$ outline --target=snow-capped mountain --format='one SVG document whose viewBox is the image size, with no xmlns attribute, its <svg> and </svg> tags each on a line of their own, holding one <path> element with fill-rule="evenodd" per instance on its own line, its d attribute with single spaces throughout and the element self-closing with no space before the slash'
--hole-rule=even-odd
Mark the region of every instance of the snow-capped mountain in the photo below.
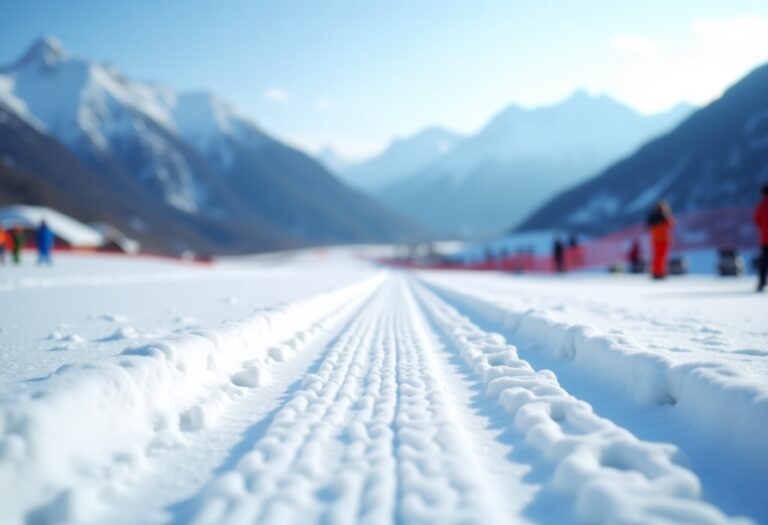
<svg viewBox="0 0 768 525">
<path fill-rule="evenodd" d="M 203 217 L 232 222 L 235 230 L 245 224 L 279 231 L 293 243 L 344 242 L 394 240 L 408 235 L 413 226 L 343 185 L 310 157 L 282 144 L 263 132 L 248 116 L 208 93 L 179 94 L 169 89 L 127 78 L 112 66 L 93 63 L 69 54 L 55 38 L 47 37 L 36 41 L 18 61 L 0 70 L 0 103 L 35 129 L 58 140 L 89 169 L 104 178 L 104 199 L 120 199 L 129 189 L 142 205 L 160 204 L 198 219 Z M 254 246 L 248 249 L 267 248 L 271 246 Z"/>
<path fill-rule="evenodd" d="M 373 192 L 390 206 L 446 234 L 481 234 L 503 229 L 521 219 L 558 191 L 582 180 L 633 149 L 649 138 L 669 129 L 690 112 L 690 107 L 680 106 L 666 113 L 653 116 L 644 116 L 606 96 L 593 96 L 579 90 L 571 98 L 552 106 L 526 110 L 513 105 L 498 114 L 479 132 L 458 142 L 451 150 L 421 171 Z"/>
<path fill-rule="evenodd" d="M 643 223 L 650 207 L 660 198 L 668 199 L 674 212 L 696 212 L 731 207 L 752 207 L 760 197 L 760 187 L 768 182 L 768 64 L 756 69 L 725 92 L 721 98 L 697 111 L 671 132 L 647 143 L 633 154 L 614 164 L 595 177 L 555 197 L 537 210 L 519 226 L 520 230 L 547 228 L 566 228 L 595 233 L 604 233 L 626 226 Z M 743 224 L 751 236 L 755 236 L 751 224 Z"/>
<path fill-rule="evenodd" d="M 407 179 L 447 155 L 463 137 L 448 129 L 437 127 L 430 127 L 412 136 L 396 139 L 380 154 L 364 162 L 350 166 L 337 172 L 343 179 L 353 186 L 375 194 L 379 190 L 387 186 Z"/>
<path fill-rule="evenodd" d="M 297 242 L 275 226 L 263 220 L 251 219 L 250 223 L 241 223 L 201 214 L 189 214 L 168 205 L 162 200 L 149 198 L 142 186 L 115 179 L 108 173 L 88 168 L 68 148 L 51 136 L 37 129 L 0 103 L 0 205 L 23 203 L 50 207 L 87 223 L 96 222 L 106 223 L 140 241 L 143 249 L 154 252 L 176 253 L 191 249 L 204 253 L 233 253 L 262 246 L 288 248 L 297 246 Z"/>
<path fill-rule="evenodd" d="M 174 101 L 173 93 L 127 79 L 110 66 L 94 64 L 71 56 L 56 39 L 47 37 L 39 40 L 14 64 L 1 70 L 2 80 L 9 87 L 0 99 L 39 129 L 54 136 L 91 166 L 100 168 L 112 164 L 115 169 L 123 170 L 157 191 L 168 204 L 187 212 L 197 212 L 206 202 L 204 178 L 213 175 L 190 159 L 187 146 L 179 140 L 168 108 Z"/>
</svg>

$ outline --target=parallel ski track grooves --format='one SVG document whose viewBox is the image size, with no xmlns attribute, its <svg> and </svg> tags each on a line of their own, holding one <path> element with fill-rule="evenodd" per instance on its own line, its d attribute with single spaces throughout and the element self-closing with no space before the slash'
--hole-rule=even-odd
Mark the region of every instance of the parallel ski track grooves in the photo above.
<svg viewBox="0 0 768 525">
<path fill-rule="evenodd" d="M 272 524 L 339 523 L 476 523 L 541 521 L 558 522 L 557 515 L 610 523 L 611 513 L 625 503 L 637 511 L 633 516 L 667 516 L 678 511 L 699 513 L 701 523 L 723 523 L 716 511 L 695 499 L 695 482 L 684 469 L 668 463 L 667 449 L 639 441 L 624 430 L 592 414 L 590 407 L 564 392 L 551 372 L 532 370 L 500 336 L 484 332 L 408 275 L 394 274 L 364 301 L 353 318 L 324 349 L 319 349 L 316 371 L 305 376 L 286 402 L 276 408 L 246 453 L 239 452 L 196 499 L 191 522 L 199 525 L 254 523 Z M 504 413 L 484 412 L 471 404 L 467 391 L 473 380 L 447 365 L 450 354 L 464 360 L 493 402 L 504 408 Z M 490 427 L 494 424 L 516 432 L 536 457 L 515 458 Z M 614 442 L 625 445 L 642 460 L 654 455 L 659 472 L 644 472 L 647 466 L 622 463 L 622 455 L 613 463 L 607 453 Z M 536 502 L 535 492 L 558 484 L 566 493 L 557 512 L 528 508 Z M 598 484 L 586 500 L 580 496 L 584 483 L 596 479 L 617 481 L 611 506 L 596 504 Z M 545 479 L 524 481 L 525 474 L 549 461 L 562 467 L 559 482 L 550 470 Z M 586 458 L 584 472 L 567 470 Z M 635 485 L 642 490 L 637 499 L 628 498 Z M 470 363 L 473 350 L 480 364 Z M 666 495 L 664 483 L 675 490 Z"/>
<path fill-rule="evenodd" d="M 456 419 L 457 412 L 452 402 L 457 400 L 448 394 L 435 359 L 434 339 L 427 336 L 429 330 L 422 312 L 412 296 L 410 283 L 401 278 L 398 283 L 403 305 L 398 309 L 396 338 L 401 356 L 398 368 L 400 399 L 397 418 L 398 441 L 403 445 L 397 450 L 400 493 L 400 513 L 397 521 L 412 523 L 489 523 L 503 520 L 498 505 L 491 505 L 494 492 L 481 471 L 479 461 L 474 455 L 471 439 Z"/>
<path fill-rule="evenodd" d="M 318 513 L 311 500 L 316 484 L 311 483 L 322 475 L 317 466 L 318 462 L 328 464 L 328 458 L 322 456 L 329 452 L 332 438 L 338 436 L 343 427 L 349 406 L 360 396 L 360 371 L 373 343 L 372 334 L 385 332 L 374 328 L 385 318 L 381 315 L 386 306 L 383 296 L 390 286 L 386 283 L 328 351 L 318 371 L 305 377 L 300 388 L 276 415 L 268 430 L 252 451 L 241 458 L 237 470 L 224 475 L 213 488 L 206 505 L 194 523 L 296 523 L 313 521 L 309 516 Z M 291 499 L 284 498 L 278 491 L 293 487 Z"/>
<path fill-rule="evenodd" d="M 296 376 L 301 377 L 318 368 L 325 358 L 328 350 L 346 331 L 384 284 L 380 283 L 375 290 L 354 298 L 307 328 L 294 333 L 293 337 L 279 344 L 294 343 L 284 361 L 270 363 L 270 372 L 291 380 L 275 384 L 271 381 L 262 388 L 241 388 L 229 382 L 219 385 L 206 397 L 199 400 L 199 404 L 208 403 L 218 393 L 227 392 L 232 398 L 214 427 L 186 432 L 185 444 L 181 449 L 156 450 L 151 453 L 164 470 L 178 471 L 183 477 L 200 478 L 200 459 L 194 459 L 195 471 L 185 463 L 185 459 L 207 456 L 203 463 L 216 475 L 229 469 L 249 446 L 254 432 L 259 437 L 258 427 L 266 428 L 280 408 L 288 402 Z M 116 496 L 117 509 L 128 509 L 140 503 L 147 503 L 139 514 L 141 520 L 154 523 L 165 522 L 170 510 L 172 523 L 187 523 L 198 509 L 197 497 L 205 490 L 205 482 L 199 484 L 195 495 L 189 490 L 182 492 L 184 498 L 167 508 L 158 505 L 163 499 L 157 494 L 179 493 L 172 480 L 155 478 L 137 478 L 131 481 L 139 490 Z M 260 403 L 265 397 L 277 401 L 276 405 L 255 415 L 251 407 Z M 133 523 L 134 518 L 127 522 L 120 511 L 109 511 L 107 521 L 117 523 Z M 213 448 L 229 442 L 230 447 L 222 458 Z M 295 370 L 292 376 L 289 370 Z"/>
<path fill-rule="evenodd" d="M 433 312 L 420 295 L 419 285 L 409 278 L 409 294 L 418 306 L 418 314 L 424 322 L 416 325 L 422 329 L 418 335 L 425 344 L 423 354 L 430 363 L 438 381 L 452 403 L 454 414 L 467 440 L 479 462 L 477 466 L 482 472 L 487 490 L 487 500 L 493 502 L 493 517 L 484 517 L 485 524 L 495 518 L 500 523 L 517 523 L 528 522 L 526 515 L 548 505 L 553 509 L 548 515 L 561 521 L 566 518 L 558 508 L 563 509 L 563 499 L 549 491 L 543 491 L 535 480 L 547 466 L 530 461 L 533 451 L 526 445 L 522 436 L 516 435 L 510 424 L 510 416 L 497 402 L 486 394 L 486 386 L 467 363 L 462 359 L 461 352 L 433 319 Z"/>
<path fill-rule="evenodd" d="M 456 417 L 452 398 L 437 365 L 433 338 L 427 323 L 410 290 L 410 284 L 398 276 L 382 286 L 327 351 L 316 373 L 309 374 L 289 400 L 277 411 L 268 429 L 236 466 L 211 485 L 194 523 L 414 523 L 486 523 L 506 517 L 499 514 L 495 489 L 491 487 L 474 452 L 477 448 Z M 508 461 L 500 454 L 498 461 Z"/>
<path fill-rule="evenodd" d="M 396 393 L 397 387 L 395 371 L 398 353 L 386 351 L 393 345 L 392 329 L 393 319 L 390 311 L 382 310 L 377 325 L 379 329 L 371 342 L 370 359 L 356 400 L 349 408 L 351 412 L 344 428 L 337 437 L 344 449 L 325 486 L 319 493 L 335 496 L 334 504 L 324 511 L 320 521 L 333 524 L 358 523 L 379 523 L 388 519 L 395 504 L 396 481 L 393 455 L 394 435 L 392 428 L 396 407 Z M 391 297 L 391 285 L 386 295 Z"/>
</svg>

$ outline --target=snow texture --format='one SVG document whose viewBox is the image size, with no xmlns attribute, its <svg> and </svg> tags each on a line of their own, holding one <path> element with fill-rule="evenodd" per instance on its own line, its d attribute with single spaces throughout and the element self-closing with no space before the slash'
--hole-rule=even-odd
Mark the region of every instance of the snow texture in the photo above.
<svg viewBox="0 0 768 525">
<path fill-rule="evenodd" d="M 644 350 L 620 334 L 603 333 L 594 327 L 560 321 L 549 311 L 533 309 L 521 310 L 505 307 L 503 300 L 463 289 L 458 292 L 458 300 L 484 311 L 529 344 L 556 359 L 574 362 L 589 370 L 600 381 L 614 384 L 625 390 L 640 405 L 673 404 L 677 412 L 695 425 L 702 434 L 720 439 L 723 447 L 739 451 L 768 469 L 768 442 L 764 438 L 762 429 L 768 428 L 768 387 L 763 378 L 746 374 L 731 364 L 706 361 L 675 362 L 672 358 L 659 353 Z M 710 328 L 709 333 L 718 334 L 718 330 Z"/>
<path fill-rule="evenodd" d="M 768 356 L 760 296 L 730 293 L 753 283 L 692 278 L 649 292 L 647 281 L 591 274 L 552 278 L 442 272 L 391 272 L 358 260 L 354 249 L 267 255 L 202 267 L 131 257 L 58 255 L 53 268 L 11 267 L 0 269 L 0 497 L 3 523 L 194 523 L 198 524 L 411 523 L 759 523 L 768 520 L 762 494 L 766 482 L 765 409 Z"/>
<path fill-rule="evenodd" d="M 26 512 L 55 495 L 51 502 L 36 509 L 37 513 L 66 512 L 61 518 L 77 522 L 85 518 L 97 499 L 83 475 L 104 469 L 120 469 L 124 463 L 131 465 L 144 461 L 146 452 L 158 443 L 173 440 L 180 431 L 193 429 L 208 423 L 215 417 L 215 408 L 198 404 L 209 387 L 231 380 L 238 385 L 259 386 L 270 364 L 275 361 L 271 347 L 281 345 L 283 360 L 293 350 L 315 337 L 325 326 L 371 290 L 382 278 L 378 276 L 356 285 L 302 301 L 271 309 L 215 330 L 193 331 L 147 345 L 126 348 L 116 361 L 96 364 L 64 365 L 40 382 L 37 388 L 16 398 L 5 400 L 0 407 L 0 481 L 4 516 L 10 522 L 21 522 Z M 67 424 L 68 421 L 82 421 L 84 426 Z"/>
</svg>

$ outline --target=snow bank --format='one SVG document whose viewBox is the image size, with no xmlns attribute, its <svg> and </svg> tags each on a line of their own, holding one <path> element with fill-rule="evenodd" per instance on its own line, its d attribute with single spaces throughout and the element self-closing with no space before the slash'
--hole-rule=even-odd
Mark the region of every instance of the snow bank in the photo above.
<svg viewBox="0 0 768 525">
<path fill-rule="evenodd" d="M 59 521 L 82 522 L 98 512 L 101 498 L 120 488 L 120 483 L 136 473 L 156 448 L 183 446 L 185 433 L 211 424 L 226 403 L 228 393 L 237 385 L 252 387 L 267 381 L 269 367 L 273 362 L 288 359 L 292 353 L 324 334 L 343 316 L 348 315 L 373 293 L 385 277 L 381 273 L 362 282 L 276 308 L 260 311 L 241 321 L 228 323 L 216 329 L 191 331 L 140 347 L 128 348 L 113 361 L 94 365 L 70 365 L 62 367 L 17 398 L 0 400 L 0 503 L 4 523 L 45 522 L 54 517 Z"/>
<path fill-rule="evenodd" d="M 506 305 L 497 298 L 472 291 L 429 283 L 458 304 L 466 305 L 512 332 L 531 349 L 544 353 L 553 358 L 572 362 L 602 382 L 610 384 L 627 392 L 635 402 L 642 405 L 669 404 L 695 427 L 705 439 L 711 439 L 724 449 L 733 451 L 752 463 L 756 462 L 768 469 L 768 439 L 764 439 L 768 425 L 768 385 L 728 364 L 710 362 L 676 363 L 664 355 L 644 350 L 621 335 L 603 333 L 592 327 L 564 322 L 557 319 L 548 311 L 533 309 L 517 310 Z"/>
<path fill-rule="evenodd" d="M 581 522 L 621 524 L 679 522 L 709 524 L 730 522 L 728 518 L 715 508 L 701 501 L 699 480 L 693 473 L 677 464 L 678 449 L 672 445 L 640 441 L 632 434 L 594 413 L 590 405 L 571 396 L 559 385 L 556 376 L 548 370 L 535 371 L 527 362 L 519 358 L 515 347 L 507 344 L 502 336 L 483 331 L 423 287 L 417 292 L 436 324 L 441 327 L 459 351 L 463 359 L 485 383 L 487 395 L 498 400 L 513 418 L 515 428 L 524 434 L 527 443 L 539 451 L 555 465 L 552 483 L 554 488 L 573 497 L 575 515 Z"/>
</svg>

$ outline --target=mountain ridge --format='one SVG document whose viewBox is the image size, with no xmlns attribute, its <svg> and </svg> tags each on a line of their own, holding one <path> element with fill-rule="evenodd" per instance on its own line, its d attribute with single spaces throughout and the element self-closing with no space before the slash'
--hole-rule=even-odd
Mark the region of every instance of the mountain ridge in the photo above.
<svg viewBox="0 0 768 525">
<path fill-rule="evenodd" d="M 211 220 L 238 232 L 248 225 L 273 231 L 286 242 L 241 242 L 241 251 L 258 251 L 292 245 L 349 242 L 387 242 L 412 239 L 423 234 L 423 229 L 391 212 L 368 197 L 347 188 L 328 171 L 304 153 L 283 144 L 265 133 L 250 117 L 208 92 L 178 93 L 168 88 L 127 78 L 115 68 L 80 59 L 67 52 L 55 38 L 39 38 L 17 61 L 0 69 L 0 103 L 32 127 L 62 143 L 89 171 L 100 174 L 107 183 L 100 186 L 105 201 L 114 201 L 130 188 L 129 194 L 147 206 L 166 211 L 167 218 L 192 225 Z M 215 238 L 201 244 L 193 235 L 185 239 L 167 239 L 169 246 L 216 247 Z M 266 238 L 255 233 L 253 239 Z"/>
<path fill-rule="evenodd" d="M 733 85 L 718 99 L 695 112 L 674 129 L 646 143 L 633 153 L 611 165 L 594 177 L 563 192 L 541 206 L 514 229 L 520 231 L 554 227 L 574 229 L 596 234 L 602 234 L 621 227 L 642 223 L 648 210 L 657 199 L 666 198 L 676 212 L 694 212 L 725 207 L 752 206 L 758 199 L 760 185 L 768 183 L 768 96 L 768 63 L 757 68 Z"/>
<path fill-rule="evenodd" d="M 343 179 L 353 186 L 373 194 L 382 188 L 393 183 L 393 179 L 397 177 L 404 179 L 413 173 L 423 169 L 450 151 L 463 136 L 447 128 L 438 126 L 429 126 L 413 134 L 393 139 L 384 151 L 372 158 L 357 164 L 350 165 L 340 172 Z"/>
<path fill-rule="evenodd" d="M 520 220 L 564 186 L 583 180 L 641 144 L 643 140 L 673 126 L 689 108 L 682 106 L 653 117 L 644 116 L 605 95 L 593 96 L 582 90 L 558 103 L 530 110 L 511 104 L 492 117 L 480 131 L 461 140 L 444 156 L 426 168 L 401 181 L 386 186 L 372 193 L 392 208 L 449 236 L 492 234 L 506 229 L 510 223 Z"/>
</svg>

